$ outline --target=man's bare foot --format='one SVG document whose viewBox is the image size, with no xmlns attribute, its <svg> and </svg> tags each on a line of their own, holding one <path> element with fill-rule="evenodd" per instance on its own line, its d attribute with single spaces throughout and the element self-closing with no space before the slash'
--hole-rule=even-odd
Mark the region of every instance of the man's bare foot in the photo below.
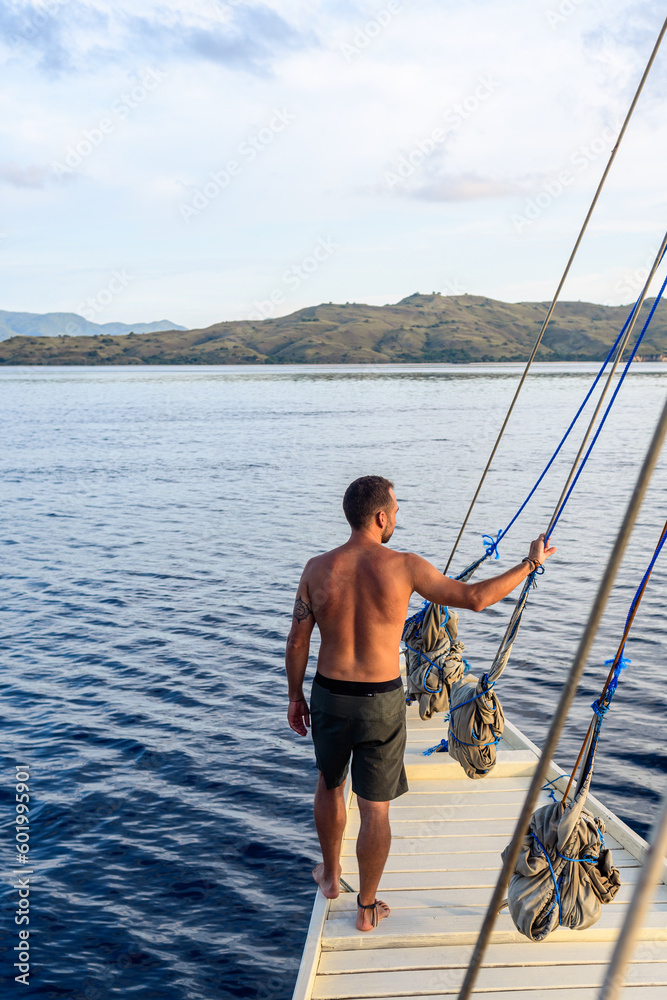
<svg viewBox="0 0 667 1000">
<path fill-rule="evenodd" d="M 358 907 L 356 926 L 360 931 L 371 931 L 376 927 L 380 920 L 388 917 L 391 911 L 388 905 L 382 901 L 377 899 L 373 907 L 367 907 L 363 908 L 359 903 L 359 896 L 357 901 Z"/>
<path fill-rule="evenodd" d="M 313 870 L 312 874 L 314 879 L 320 888 L 325 897 L 332 899 L 337 898 L 340 893 L 340 876 L 342 869 L 340 865 L 337 866 L 337 872 L 335 876 L 330 878 L 325 877 L 324 863 L 319 863 Z"/>
</svg>

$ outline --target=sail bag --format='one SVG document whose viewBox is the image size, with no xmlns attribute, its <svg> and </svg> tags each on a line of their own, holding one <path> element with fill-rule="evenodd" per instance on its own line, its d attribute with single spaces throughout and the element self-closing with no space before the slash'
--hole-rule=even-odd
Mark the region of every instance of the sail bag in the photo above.
<svg viewBox="0 0 667 1000">
<path fill-rule="evenodd" d="M 564 806 L 559 800 L 541 807 L 533 814 L 508 891 L 509 910 L 517 929 L 532 941 L 541 941 L 560 925 L 573 929 L 585 929 L 596 923 L 601 913 L 601 906 L 614 898 L 621 884 L 619 870 L 613 866 L 611 850 L 604 846 L 604 822 L 584 808 L 588 786 L 588 781 L 571 803 Z"/>
<path fill-rule="evenodd" d="M 450 697 L 450 714 L 448 744 L 449 754 L 460 763 L 468 776 L 474 779 L 484 777 L 496 764 L 496 748 L 504 729 L 504 715 L 500 701 L 492 687 L 488 687 L 488 674 L 481 678 L 468 674 L 455 682 L 452 686 Z"/>
<path fill-rule="evenodd" d="M 405 646 L 407 697 L 411 700 L 418 700 L 420 717 L 428 720 L 437 712 L 448 712 L 451 686 L 464 675 L 465 666 L 462 656 L 465 646 L 458 639 L 458 615 L 444 606 L 429 603 L 405 623 L 403 635 Z"/>
</svg>

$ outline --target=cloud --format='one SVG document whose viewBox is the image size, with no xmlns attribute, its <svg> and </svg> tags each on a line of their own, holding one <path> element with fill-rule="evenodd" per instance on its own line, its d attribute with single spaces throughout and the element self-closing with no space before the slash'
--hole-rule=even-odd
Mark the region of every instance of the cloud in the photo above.
<svg viewBox="0 0 667 1000">
<path fill-rule="evenodd" d="M 26 49 L 36 56 L 36 66 L 48 75 L 58 75 L 65 70 L 74 69 L 86 50 L 79 40 L 86 34 L 90 38 L 97 34 L 103 37 L 108 32 L 109 16 L 103 11 L 84 3 L 61 0 L 47 0 L 43 2 L 14 3 L 0 8 L 0 33 L 20 57 Z"/>
<path fill-rule="evenodd" d="M 614 18 L 607 18 L 593 29 L 582 33 L 583 49 L 589 59 L 597 64 L 606 76 L 613 70 L 618 85 L 626 92 L 624 98 L 635 91 L 663 24 L 665 12 L 662 0 L 649 0 L 624 10 L 620 9 Z M 652 67 L 642 98 L 643 104 L 662 104 L 667 90 L 667 68 L 663 59 L 664 52 L 659 52 Z M 662 50 L 665 44 L 663 39 Z"/>
<path fill-rule="evenodd" d="M 562 266 L 563 242 L 575 236 L 612 146 L 581 159 L 625 113 L 664 14 L 656 0 L 588 0 L 570 5 L 557 0 L 539 0 L 526 18 L 526 1 L 400 4 L 400 13 L 380 32 L 365 31 L 386 0 L 32 0 L 0 1 L 1 57 L 8 83 L 0 96 L 0 200 L 3 228 L 20 252 L 4 306 L 29 311 L 71 311 L 91 291 L 81 268 L 90 264 L 103 274 L 123 265 L 141 277 L 107 318 L 166 314 L 191 327 L 250 314 L 317 238 L 329 234 L 345 248 L 289 301 L 294 307 L 328 299 L 390 301 L 417 288 L 442 288 L 445 281 L 504 298 L 514 295 L 517 272 L 549 295 L 547 276 Z M 650 248 L 665 198 L 660 156 L 667 134 L 660 98 L 666 74 L 663 51 L 653 68 L 582 251 L 582 274 L 639 266 Z M 295 125 L 245 163 L 242 175 L 186 233 L 178 206 L 183 196 L 182 178 L 200 186 L 236 156 L 241 142 L 266 127 L 277 107 L 295 116 Z M 104 118 L 113 117 L 114 132 L 60 184 L 43 175 Z M 166 75 L 166 85 L 119 122 L 113 109 L 149 66 Z M 554 206 L 518 233 L 512 217 L 556 187 L 555 179 L 566 169 L 575 177 Z M 479 255 L 480 233 L 496 256 L 492 272 Z M 545 13 L 562 7 L 574 12 L 552 29 Z M 368 40 L 348 63 L 341 47 L 367 35 Z M 42 10 L 42 24 L 28 24 L 30 11 Z"/>
<path fill-rule="evenodd" d="M 175 24 L 172 16 L 166 17 L 164 11 L 159 11 L 153 16 L 123 15 L 129 37 L 141 42 L 142 52 L 153 52 L 156 58 L 164 58 L 165 51 L 176 57 L 201 59 L 254 72 L 264 72 L 280 53 L 301 47 L 303 40 L 301 33 L 288 24 L 279 14 L 268 7 L 243 5 L 231 8 L 232 14 L 229 20 L 221 21 L 214 17 L 205 23 L 188 23 L 187 19 L 179 15 Z"/>
<path fill-rule="evenodd" d="M 0 32 L 13 49 L 33 52 L 38 68 L 49 75 L 71 72 L 99 70 L 103 64 L 125 62 L 129 54 L 151 55 L 161 61 L 170 57 L 195 61 L 204 60 L 254 73 L 264 74 L 281 54 L 309 43 L 317 44 L 315 35 L 298 30 L 276 11 L 264 4 L 222 4 L 213 0 L 202 9 L 176 9 L 162 2 L 138 14 L 136 6 L 124 8 L 121 3 L 112 8 L 76 0 L 48 0 L 40 3 L 13 4 L 0 9 Z"/>
<path fill-rule="evenodd" d="M 412 190 L 406 192 L 409 196 L 431 201 L 452 201 L 475 200 L 516 195 L 518 186 L 513 182 L 496 178 L 486 177 L 477 174 L 469 173 L 458 176 L 443 177 L 426 181 Z"/>
<path fill-rule="evenodd" d="M 16 188 L 41 188 L 45 187 L 48 181 L 52 179 L 52 171 L 47 167 L 40 165 L 25 166 L 25 167 L 15 164 L 0 164 L 0 180 Z"/>
</svg>

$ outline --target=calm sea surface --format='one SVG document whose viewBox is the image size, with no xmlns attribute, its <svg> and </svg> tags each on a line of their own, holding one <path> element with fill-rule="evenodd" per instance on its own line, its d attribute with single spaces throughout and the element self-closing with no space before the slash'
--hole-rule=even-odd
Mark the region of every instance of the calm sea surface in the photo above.
<svg viewBox="0 0 667 1000">
<path fill-rule="evenodd" d="M 394 479 L 401 509 L 392 545 L 417 551 L 443 566 L 519 376 L 515 366 L 373 368 L 0 368 L 2 410 L 1 495 L 2 794 L 6 821 L 14 814 L 14 764 L 31 766 L 31 995 L 84 1000 L 220 1000 L 234 997 L 290 1000 L 314 895 L 310 871 L 319 854 L 310 813 L 316 775 L 310 745 L 288 729 L 282 656 L 296 585 L 304 560 L 348 537 L 340 503 L 346 484 L 359 475 L 376 472 Z M 531 598 L 510 665 L 498 687 L 505 712 L 540 744 L 667 389 L 667 366 L 636 365 L 553 540 L 560 548 Z M 641 834 L 647 834 L 665 784 L 667 552 L 649 586 L 626 653 L 632 658 L 604 727 L 593 790 Z M 505 526 L 549 456 L 591 380 L 591 366 L 541 367 L 528 381 L 454 564 L 456 572 L 481 553 L 481 535 Z M 657 540 L 667 509 L 667 455 L 655 475 L 558 755 L 560 764 L 570 767 L 625 620 L 629 602 Z M 525 555 L 529 539 L 544 529 L 574 452 L 570 447 L 484 573 L 505 569 Z M 461 632 L 474 668 L 489 664 L 512 606 L 509 600 L 481 614 L 461 613 Z M 3 980 L 9 984 L 17 945 L 14 828 L 4 826 Z"/>
</svg>

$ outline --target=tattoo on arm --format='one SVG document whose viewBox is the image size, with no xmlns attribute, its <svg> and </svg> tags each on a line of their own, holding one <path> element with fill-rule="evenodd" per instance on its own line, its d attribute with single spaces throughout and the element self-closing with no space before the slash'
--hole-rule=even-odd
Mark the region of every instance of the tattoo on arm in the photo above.
<svg viewBox="0 0 667 1000">
<path fill-rule="evenodd" d="M 297 597 L 294 608 L 293 615 L 298 621 L 303 621 L 307 620 L 309 616 L 313 614 L 311 607 L 299 597 Z"/>
</svg>

